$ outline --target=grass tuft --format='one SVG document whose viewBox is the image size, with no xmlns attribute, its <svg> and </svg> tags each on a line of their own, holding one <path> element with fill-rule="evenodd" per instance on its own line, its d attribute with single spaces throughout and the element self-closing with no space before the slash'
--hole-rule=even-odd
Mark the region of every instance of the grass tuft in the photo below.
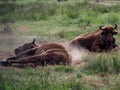
<svg viewBox="0 0 120 90">
<path fill-rule="evenodd" d="M 92 57 L 90 54 L 86 59 L 88 62 L 87 69 L 92 70 L 98 73 L 98 72 L 103 73 L 119 73 L 120 71 L 120 63 L 119 54 L 115 52 L 116 53 L 102 54 L 94 55 L 94 58 L 92 54 Z"/>
</svg>

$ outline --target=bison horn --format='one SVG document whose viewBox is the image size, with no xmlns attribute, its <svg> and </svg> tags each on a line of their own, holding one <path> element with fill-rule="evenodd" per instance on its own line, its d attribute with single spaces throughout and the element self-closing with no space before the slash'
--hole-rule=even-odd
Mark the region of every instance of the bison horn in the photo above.
<svg viewBox="0 0 120 90">
<path fill-rule="evenodd" d="M 34 44 L 36 40 L 35 37 L 32 42 L 32 44 Z"/>
<path fill-rule="evenodd" d="M 118 27 L 117 24 L 114 24 L 114 29 L 116 29 Z"/>
<path fill-rule="evenodd" d="M 103 25 L 99 26 L 100 31 L 101 30 L 105 30 L 102 28 L 104 26 Z"/>
</svg>

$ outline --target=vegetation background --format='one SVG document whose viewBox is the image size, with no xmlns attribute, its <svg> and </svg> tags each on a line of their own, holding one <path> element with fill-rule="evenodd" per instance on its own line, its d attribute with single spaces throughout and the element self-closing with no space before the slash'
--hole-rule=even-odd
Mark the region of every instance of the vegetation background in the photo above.
<svg viewBox="0 0 120 90">
<path fill-rule="evenodd" d="M 37 38 L 37 43 L 54 41 L 61 42 L 68 42 L 77 36 L 81 34 L 91 32 L 97 30 L 100 25 L 114 24 L 115 23 L 120 25 L 120 0 L 100 0 L 100 2 L 96 2 L 95 0 L 68 0 L 65 2 L 59 2 L 56 0 L 0 0 L 0 60 L 5 59 L 13 54 L 13 49 L 20 45 L 30 41 L 34 38 Z M 6 68 L 4 67 L 0 67 L 0 90 L 120 90 L 120 52 L 119 52 L 103 53 L 99 53 L 95 54 L 89 52 L 87 56 L 83 57 L 83 63 L 77 66 L 51 66 L 34 68 L 20 69 L 12 67 Z M 120 45 L 120 33 L 114 37 L 116 37 L 116 42 Z M 118 26 L 118 31 L 120 28 Z"/>
</svg>

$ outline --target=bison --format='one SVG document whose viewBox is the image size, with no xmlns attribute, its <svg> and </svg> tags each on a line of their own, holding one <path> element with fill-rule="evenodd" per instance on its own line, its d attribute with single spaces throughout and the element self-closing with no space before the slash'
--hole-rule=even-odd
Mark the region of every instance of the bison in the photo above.
<svg viewBox="0 0 120 90">
<path fill-rule="evenodd" d="M 36 41 L 35 37 L 32 42 L 28 43 L 25 43 L 24 45 L 17 47 L 19 48 L 14 49 L 15 56 L 16 55 L 18 55 L 22 52 L 28 50 L 32 48 L 35 48 L 40 46 L 40 44 L 38 44 L 34 41 Z"/>
<path fill-rule="evenodd" d="M 58 43 L 52 42 L 51 43 L 47 43 L 42 45 L 38 47 L 32 48 L 25 51 L 23 51 L 17 55 L 16 54 L 15 58 L 10 58 L 6 60 L 8 61 L 2 62 L 0 63 L 3 65 L 10 66 L 8 65 L 13 66 L 15 64 L 17 64 L 22 67 L 22 66 L 27 64 L 27 65 L 29 64 L 33 66 L 41 65 L 42 66 L 47 65 L 45 64 L 52 65 L 61 65 L 59 64 L 65 65 L 69 65 L 71 61 L 71 57 L 70 55 L 64 46 Z M 21 46 L 21 47 L 25 47 L 23 46 L 25 45 Z"/>
<path fill-rule="evenodd" d="M 117 24 L 114 24 L 114 26 L 109 25 L 103 26 L 99 26 L 99 29 L 97 31 L 90 33 L 81 35 L 77 37 L 71 41 L 70 42 L 70 46 L 75 47 L 81 48 L 79 47 L 81 47 L 86 49 L 90 51 L 96 52 L 100 52 L 112 50 L 113 48 L 117 47 L 116 43 L 115 42 L 115 37 L 114 39 L 113 35 L 117 34 L 116 28 L 117 30 Z"/>
</svg>

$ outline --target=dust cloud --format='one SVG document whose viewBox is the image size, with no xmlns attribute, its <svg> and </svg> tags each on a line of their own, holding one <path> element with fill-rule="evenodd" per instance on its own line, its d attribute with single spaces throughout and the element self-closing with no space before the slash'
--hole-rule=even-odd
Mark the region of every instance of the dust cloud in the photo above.
<svg viewBox="0 0 120 90">
<path fill-rule="evenodd" d="M 72 59 L 71 65 L 73 65 L 80 64 L 83 60 L 84 56 L 85 58 L 86 52 L 83 48 L 71 47 L 70 48 L 70 52 Z"/>
<path fill-rule="evenodd" d="M 84 58 L 87 54 L 87 50 L 85 50 L 85 49 L 81 47 L 81 48 L 76 47 L 78 46 L 74 47 L 76 46 L 71 46 L 68 44 L 64 44 L 64 45 L 67 49 L 67 50 L 71 56 L 72 59 L 71 64 L 71 65 L 75 65 L 79 64 L 84 61 Z"/>
</svg>

